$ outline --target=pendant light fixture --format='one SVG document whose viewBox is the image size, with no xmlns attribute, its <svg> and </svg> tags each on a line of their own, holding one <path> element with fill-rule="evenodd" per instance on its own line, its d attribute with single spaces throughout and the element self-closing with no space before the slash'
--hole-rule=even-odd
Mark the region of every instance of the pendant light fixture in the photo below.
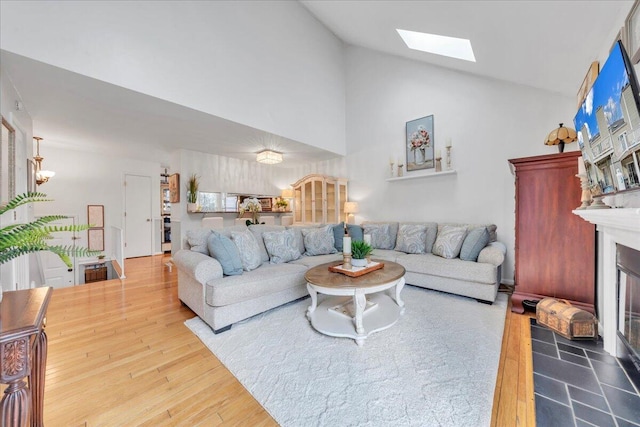
<svg viewBox="0 0 640 427">
<path fill-rule="evenodd" d="M 39 150 L 39 146 L 40 142 L 43 138 L 34 136 L 33 139 L 36 140 L 37 148 L 36 155 L 34 158 L 36 165 L 36 181 L 37 185 L 41 185 L 46 182 L 55 175 L 55 172 L 46 170 L 42 170 L 42 162 L 44 158 L 40 156 Z"/>
</svg>

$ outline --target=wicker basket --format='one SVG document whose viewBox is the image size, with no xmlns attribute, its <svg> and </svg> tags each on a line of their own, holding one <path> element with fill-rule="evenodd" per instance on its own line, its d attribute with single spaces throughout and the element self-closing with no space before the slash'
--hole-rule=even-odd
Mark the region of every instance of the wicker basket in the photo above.
<svg viewBox="0 0 640 427">
<path fill-rule="evenodd" d="M 590 313 L 584 310 L 571 306 L 571 304 L 565 301 L 560 301 L 553 298 L 544 298 L 536 305 L 536 315 L 537 323 L 551 329 L 560 335 L 570 340 L 577 339 L 597 339 L 598 335 L 597 330 L 598 330 L 597 319 Z"/>
</svg>

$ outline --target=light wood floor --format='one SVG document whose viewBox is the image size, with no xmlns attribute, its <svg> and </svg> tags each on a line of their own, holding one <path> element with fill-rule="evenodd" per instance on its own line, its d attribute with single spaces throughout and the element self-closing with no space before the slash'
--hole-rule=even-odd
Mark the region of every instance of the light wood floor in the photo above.
<svg viewBox="0 0 640 427">
<path fill-rule="evenodd" d="M 126 261 L 127 279 L 102 282 L 55 290 L 47 315 L 47 331 L 49 338 L 44 414 L 46 426 L 218 426 L 269 426 L 277 424 L 228 371 L 182 323 L 195 315 L 178 301 L 176 269 L 170 273 L 164 264 L 166 257 L 156 256 Z M 492 426 L 534 426 L 532 370 L 528 316 L 513 315 L 508 311 L 493 409 Z"/>
</svg>

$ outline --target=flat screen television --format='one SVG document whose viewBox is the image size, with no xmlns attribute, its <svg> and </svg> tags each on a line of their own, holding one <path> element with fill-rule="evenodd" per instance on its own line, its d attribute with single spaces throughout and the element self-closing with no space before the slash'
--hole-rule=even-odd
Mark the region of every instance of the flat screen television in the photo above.
<svg viewBox="0 0 640 427">
<path fill-rule="evenodd" d="M 582 153 L 590 183 L 598 192 L 607 193 L 640 187 L 640 95 L 637 77 L 622 43 L 618 41 L 614 45 L 605 63 L 574 119 L 574 123 L 578 136 L 578 143 Z"/>
</svg>

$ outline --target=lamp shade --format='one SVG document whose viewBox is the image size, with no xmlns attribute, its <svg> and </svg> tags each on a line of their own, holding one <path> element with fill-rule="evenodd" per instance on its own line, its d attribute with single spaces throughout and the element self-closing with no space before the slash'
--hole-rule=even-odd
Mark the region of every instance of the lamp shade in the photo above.
<svg viewBox="0 0 640 427">
<path fill-rule="evenodd" d="M 358 203 L 356 202 L 345 202 L 344 207 L 344 212 L 347 214 L 353 214 L 358 213 Z"/>
<path fill-rule="evenodd" d="M 261 163 L 268 164 L 276 164 L 282 162 L 283 158 L 282 153 L 277 152 L 269 150 L 264 150 L 257 153 L 256 160 Z"/>
<path fill-rule="evenodd" d="M 283 189 L 281 193 L 281 197 L 284 199 L 289 199 L 294 198 L 294 193 L 292 189 Z"/>
<path fill-rule="evenodd" d="M 563 153 L 564 145 L 565 144 L 571 143 L 577 140 L 577 134 L 574 129 L 563 126 L 563 123 L 560 123 L 558 128 L 555 129 L 550 132 L 545 140 L 545 145 L 559 145 L 559 151 Z"/>
</svg>

